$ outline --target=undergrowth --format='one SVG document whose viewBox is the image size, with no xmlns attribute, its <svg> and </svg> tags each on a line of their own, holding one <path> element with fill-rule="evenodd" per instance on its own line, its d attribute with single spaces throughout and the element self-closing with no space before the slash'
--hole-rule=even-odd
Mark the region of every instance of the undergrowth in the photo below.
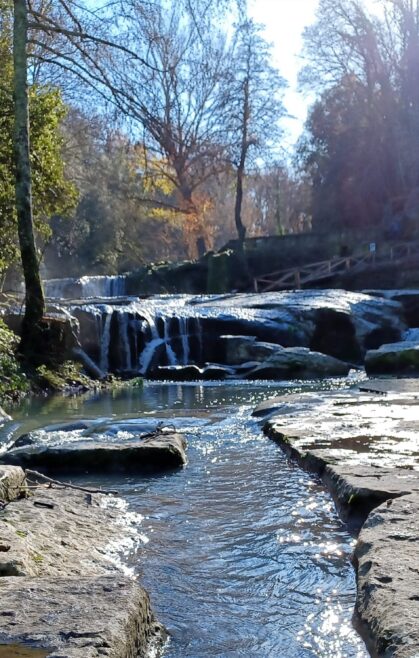
<svg viewBox="0 0 419 658">
<path fill-rule="evenodd" d="M 27 377 L 25 373 L 22 369 L 16 355 L 19 339 L 4 323 L 0 318 L 0 401 L 17 400 L 29 391 L 30 385 Z"/>
</svg>

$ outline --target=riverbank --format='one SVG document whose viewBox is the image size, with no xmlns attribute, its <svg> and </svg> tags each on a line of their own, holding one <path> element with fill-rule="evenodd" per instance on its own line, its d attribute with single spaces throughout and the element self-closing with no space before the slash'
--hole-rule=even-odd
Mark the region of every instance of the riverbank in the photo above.
<svg viewBox="0 0 419 658">
<path fill-rule="evenodd" d="M 24 471 L 18 467 L 1 465 L 0 469 L 3 506 L 0 522 L 0 573 L 1 577 L 0 600 L 0 650 L 7 651 L 7 658 L 33 655 L 54 658 L 64 655 L 68 658 L 145 658 L 151 645 L 163 644 L 164 631 L 153 617 L 147 592 L 124 569 L 119 557 L 122 547 L 134 546 L 137 538 L 123 501 L 113 496 L 72 490 L 26 478 Z"/>
<path fill-rule="evenodd" d="M 269 400 L 258 407 L 253 414 L 265 420 L 264 432 L 277 442 L 288 457 L 299 464 L 303 469 L 318 476 L 331 493 L 341 517 L 357 537 L 353 558 L 357 576 L 356 614 L 359 627 L 373 656 L 384 658 L 412 658 L 419 653 L 419 600 L 417 594 L 419 587 L 417 544 L 419 537 L 419 459 L 417 450 L 419 381 L 408 380 L 405 386 L 398 380 L 363 385 L 361 391 L 290 396 Z"/>
<path fill-rule="evenodd" d="M 188 466 L 159 475 L 126 473 L 77 475 L 76 482 L 88 487 L 116 488 L 127 503 L 133 525 L 139 532 L 140 543 L 124 555 L 124 563 L 131 567 L 150 594 L 154 612 L 171 634 L 165 658 L 193 658 L 197 656 L 280 655 L 289 658 L 335 655 L 340 658 L 366 658 L 365 649 L 349 623 L 355 598 L 354 574 L 348 560 L 353 541 L 337 519 L 327 494 L 317 482 L 288 465 L 274 444 L 264 437 L 250 414 L 255 404 L 282 391 L 322 390 L 343 385 L 338 379 L 331 382 L 292 383 L 240 382 L 173 385 L 147 382 L 142 389 L 122 389 L 72 398 L 28 399 L 14 411 L 14 421 L 5 427 L 1 438 L 9 443 L 13 426 L 13 438 L 66 443 L 99 441 L 103 444 L 129 440 L 164 423 L 188 436 Z"/>
</svg>

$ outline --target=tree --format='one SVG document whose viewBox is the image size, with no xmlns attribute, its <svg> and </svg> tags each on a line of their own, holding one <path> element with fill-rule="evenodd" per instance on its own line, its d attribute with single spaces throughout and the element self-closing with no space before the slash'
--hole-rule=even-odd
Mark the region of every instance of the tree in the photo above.
<svg viewBox="0 0 419 658">
<path fill-rule="evenodd" d="M 285 83 L 271 63 L 271 52 L 269 44 L 261 36 L 262 27 L 247 19 L 237 26 L 228 76 L 226 80 L 225 101 L 230 161 L 236 172 L 236 195 L 234 215 L 235 223 L 240 243 L 244 242 L 246 230 L 242 220 L 243 188 L 246 170 L 251 164 L 255 165 L 257 160 L 261 161 L 278 146 L 281 134 L 278 122 L 285 112 L 280 96 Z"/>
<path fill-rule="evenodd" d="M 166 177 L 175 188 L 178 199 L 177 204 L 191 227 L 193 242 L 203 234 L 199 190 L 206 180 L 226 166 L 224 121 L 225 117 L 225 101 L 222 91 L 228 61 L 224 35 L 212 24 L 209 30 L 207 14 L 184 10 L 180 4 L 157 2 L 152 5 L 145 5 L 137 0 L 131 3 L 130 19 L 132 46 L 138 48 L 147 66 L 133 61 L 131 68 L 122 63 L 125 112 L 135 123 L 141 125 L 147 152 L 155 156 L 151 159 L 156 175 Z"/>
<path fill-rule="evenodd" d="M 126 11 L 126 3 L 117 4 L 93 10 L 71 0 L 56 0 L 45 5 L 41 2 L 27 5 L 25 0 L 14 0 L 13 28 L 14 38 L 13 42 L 15 118 L 14 143 L 16 184 L 16 203 L 19 239 L 25 281 L 26 295 L 25 314 L 23 324 L 22 346 L 26 349 L 41 330 L 42 316 L 45 308 L 35 246 L 31 197 L 31 168 L 29 152 L 29 132 L 27 81 L 27 50 L 29 42 L 36 56 L 36 63 L 54 68 L 58 67 L 86 86 L 93 87 L 103 102 L 110 102 L 124 112 L 129 107 L 141 108 L 140 118 L 143 122 L 147 115 L 147 108 L 132 96 L 126 86 L 126 75 L 127 61 L 139 63 L 145 69 L 150 66 L 146 58 L 126 45 L 131 31 Z M 198 15 L 194 0 L 185 0 L 193 23 L 198 27 Z M 123 67 L 114 67 L 112 60 L 116 53 L 124 53 Z M 218 0 L 208 0 L 204 10 L 205 15 L 218 4 Z M 138 8 L 146 14 L 153 7 L 148 4 Z M 142 35 L 138 44 L 144 46 Z M 122 20 L 118 29 L 118 19 L 122 15 Z M 149 46 L 156 40 L 154 34 Z"/>
<path fill-rule="evenodd" d="M 378 225 L 392 204 L 403 207 L 411 192 L 419 185 L 419 4 L 414 0 L 382 0 L 382 16 L 370 15 L 360 0 L 321 0 L 316 23 L 305 31 L 306 53 L 310 61 L 302 76 L 303 83 L 317 88 L 321 95 L 311 114 L 307 125 L 308 133 L 304 148 L 307 168 L 313 175 L 314 193 L 313 200 L 315 221 L 337 222 L 340 217 L 345 225 Z"/>
</svg>

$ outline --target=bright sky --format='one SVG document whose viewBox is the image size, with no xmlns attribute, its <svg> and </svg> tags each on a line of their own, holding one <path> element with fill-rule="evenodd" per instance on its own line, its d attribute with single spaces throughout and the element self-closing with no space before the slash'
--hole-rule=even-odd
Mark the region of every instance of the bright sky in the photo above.
<svg viewBox="0 0 419 658">
<path fill-rule="evenodd" d="M 249 12 L 254 19 L 266 25 L 266 39 L 274 44 L 275 63 L 283 77 L 288 80 L 289 85 L 284 98 L 286 108 L 289 114 L 296 118 L 285 119 L 282 125 L 287 129 L 286 142 L 291 144 L 295 142 L 301 132 L 307 111 L 307 99 L 297 92 L 297 76 L 301 63 L 302 33 L 305 27 L 314 21 L 318 0 L 249 0 Z"/>
<path fill-rule="evenodd" d="M 302 33 L 305 27 L 314 21 L 319 0 L 249 0 L 249 12 L 256 21 L 262 23 L 266 26 L 266 39 L 274 44 L 275 63 L 283 77 L 288 80 L 289 86 L 284 98 L 286 108 L 289 114 L 295 117 L 284 120 L 282 124 L 287 132 L 285 139 L 285 144 L 294 144 L 301 132 L 307 113 L 307 109 L 310 99 L 297 92 L 297 79 L 298 71 L 302 65 L 301 51 L 302 45 Z M 371 9 L 377 10 L 377 0 L 365 0 L 365 4 Z"/>
</svg>

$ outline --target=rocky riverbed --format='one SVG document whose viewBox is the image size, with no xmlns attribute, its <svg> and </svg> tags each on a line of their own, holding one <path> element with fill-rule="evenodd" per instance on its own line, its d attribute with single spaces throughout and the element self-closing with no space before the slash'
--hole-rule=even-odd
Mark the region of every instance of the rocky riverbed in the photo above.
<svg viewBox="0 0 419 658">
<path fill-rule="evenodd" d="M 162 642 L 163 630 L 153 617 L 147 592 L 126 572 L 119 557 L 123 547 L 135 543 L 137 538 L 122 500 L 100 494 L 87 493 L 28 481 L 22 469 L 14 466 L 1 466 L 1 489 L 5 507 L 0 513 L 0 649 L 7 658 L 32 655 L 29 649 L 38 649 L 33 655 L 49 658 L 134 658 L 146 656 L 150 645 Z"/>
<path fill-rule="evenodd" d="M 258 407 L 253 414 L 266 420 L 264 431 L 276 441 L 287 455 L 305 469 L 319 476 L 330 491 L 341 515 L 358 538 L 354 553 L 354 560 L 357 576 L 357 595 L 356 610 L 361 628 L 373 655 L 383 658 L 413 658 L 419 655 L 419 597 L 418 543 L 419 539 L 419 452 L 418 445 L 419 415 L 418 411 L 419 383 L 408 379 L 405 387 L 402 381 L 363 384 L 364 391 L 332 393 L 319 395 L 308 393 L 269 400 Z"/>
</svg>

